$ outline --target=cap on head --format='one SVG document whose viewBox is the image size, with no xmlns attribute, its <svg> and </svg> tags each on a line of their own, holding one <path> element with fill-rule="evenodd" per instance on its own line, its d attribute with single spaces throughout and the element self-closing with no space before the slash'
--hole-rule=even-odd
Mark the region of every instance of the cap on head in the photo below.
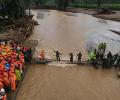
<svg viewBox="0 0 120 100">
<path fill-rule="evenodd" d="M 6 91 L 2 88 L 1 91 L 3 93 Z"/>
</svg>

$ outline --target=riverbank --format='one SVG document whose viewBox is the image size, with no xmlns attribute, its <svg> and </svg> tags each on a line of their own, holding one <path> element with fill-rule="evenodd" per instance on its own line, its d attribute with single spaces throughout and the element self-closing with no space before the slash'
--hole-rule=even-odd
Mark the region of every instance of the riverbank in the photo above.
<svg viewBox="0 0 120 100">
<path fill-rule="evenodd" d="M 96 11 L 96 9 L 82 8 L 67 8 L 66 11 L 69 12 L 78 13 L 82 13 L 92 15 L 95 17 L 99 18 L 113 21 L 117 21 L 120 22 L 120 11 L 118 11 L 114 10 L 115 13 L 111 14 L 98 14 Z M 46 9 L 51 10 L 49 9 L 58 10 L 54 7 L 45 7 L 47 8 L 43 7 L 37 7 L 32 9 Z"/>
<path fill-rule="evenodd" d="M 69 8 L 65 11 L 67 11 L 75 13 L 82 13 L 92 15 L 95 17 L 108 20 L 116 21 L 120 22 L 120 11 L 115 11 L 115 13 L 113 14 L 98 14 L 96 11 L 96 9 L 92 9 L 78 8 Z"/>
<path fill-rule="evenodd" d="M 11 24 L 13 25 L 8 25 L 3 27 L 3 28 L 0 29 L 0 40 L 11 40 L 15 41 L 19 43 L 23 43 L 29 36 L 30 38 L 30 36 L 33 32 L 35 24 L 36 26 L 36 21 L 35 21 L 31 18 L 33 18 L 33 15 L 29 16 L 26 16 L 20 19 L 13 23 Z"/>
<path fill-rule="evenodd" d="M 18 86 L 15 92 L 10 95 L 12 96 L 8 99 L 11 100 L 16 100 L 17 94 L 18 96 L 19 91 L 21 88 L 21 87 L 23 84 L 24 79 L 30 67 L 30 64 L 27 64 L 25 67 L 24 72 L 23 70 L 22 80 L 20 81 Z M 32 50 L 32 58 L 33 56 L 37 45 L 38 43 L 38 41 L 36 40 L 29 40 L 25 41 L 23 45 L 26 47 L 33 49 Z M 34 59 L 33 57 L 32 59 L 31 64 L 34 60 Z"/>
</svg>

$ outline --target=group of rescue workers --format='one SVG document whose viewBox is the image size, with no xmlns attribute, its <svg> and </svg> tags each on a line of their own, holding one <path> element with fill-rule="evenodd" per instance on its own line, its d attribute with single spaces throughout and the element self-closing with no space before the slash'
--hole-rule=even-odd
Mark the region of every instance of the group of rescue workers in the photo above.
<svg viewBox="0 0 120 100">
<path fill-rule="evenodd" d="M 20 80 L 21 82 L 23 72 L 25 68 L 25 65 L 30 63 L 30 62 L 32 55 L 31 56 L 32 50 L 29 48 L 23 47 L 23 45 L 21 44 L 19 44 L 13 41 L 0 41 L 0 100 L 7 100 L 7 94 L 11 92 L 11 91 L 14 92 L 19 84 Z"/>
<path fill-rule="evenodd" d="M 40 61 L 45 61 L 45 54 L 44 50 L 41 50 L 39 57 Z M 53 50 L 55 54 L 56 58 L 57 61 L 61 61 L 60 56 L 62 55 L 59 51 L 55 51 Z M 77 58 L 80 64 L 81 60 L 82 55 L 80 51 L 77 55 Z M 71 53 L 69 54 L 70 58 L 70 62 L 73 63 L 73 56 L 74 58 L 73 53 Z"/>
<path fill-rule="evenodd" d="M 0 41 L 0 100 L 7 100 L 7 93 L 9 93 L 11 91 L 15 91 L 18 85 L 22 78 L 23 70 L 24 72 L 25 66 L 26 64 L 30 64 L 32 57 L 32 52 L 31 48 L 27 48 L 25 47 L 21 44 L 19 44 L 13 41 Z M 107 45 L 106 43 L 100 43 L 97 49 L 91 50 L 88 51 L 88 55 L 89 57 L 88 62 L 94 66 L 95 68 L 99 68 L 95 66 L 98 65 L 102 65 L 103 68 L 111 68 L 114 64 L 115 68 L 120 70 L 120 54 L 118 54 L 118 53 L 114 55 L 113 56 L 111 52 L 109 52 L 106 56 L 105 53 Z M 45 53 L 43 49 L 40 53 L 40 61 L 45 61 Z M 54 51 L 54 52 L 56 56 L 56 60 L 58 61 L 62 60 L 60 59 L 61 53 L 58 51 Z M 76 57 L 77 57 L 78 63 L 81 63 L 82 54 L 83 53 L 79 52 Z M 70 58 L 70 62 L 73 63 L 74 59 L 73 60 L 74 56 L 73 53 L 71 53 L 69 54 Z"/>
<path fill-rule="evenodd" d="M 113 55 L 110 51 L 106 54 L 105 52 L 107 45 L 106 43 L 101 43 L 98 45 L 98 49 L 92 50 L 91 49 L 88 53 L 89 57 L 89 60 L 88 60 L 94 67 L 99 68 L 95 66 L 98 65 L 102 65 L 102 68 L 111 68 L 113 66 L 116 68 L 114 69 L 119 69 L 120 71 L 120 54 L 118 53 L 117 53 Z"/>
<path fill-rule="evenodd" d="M 118 54 L 112 55 L 111 51 L 110 53 L 109 51 L 106 56 L 105 50 L 106 51 L 107 44 L 105 43 L 99 43 L 97 48 L 93 50 L 93 49 L 88 51 L 88 62 L 94 66 L 96 68 L 97 68 L 99 67 L 95 65 L 102 65 L 102 68 L 111 68 L 114 64 L 115 68 L 116 69 L 120 69 L 120 54 L 116 53 Z M 60 59 L 61 53 L 58 51 L 54 51 L 54 52 L 56 56 L 56 60 L 58 61 L 62 60 Z M 77 57 L 78 63 L 81 63 L 82 54 L 83 53 L 79 52 L 76 57 Z M 44 60 L 45 56 L 44 50 L 42 50 L 40 54 L 40 59 L 43 60 Z M 74 59 L 72 58 L 74 58 L 74 54 L 72 53 L 69 54 L 70 58 L 70 62 L 73 63 L 74 63 Z"/>
</svg>

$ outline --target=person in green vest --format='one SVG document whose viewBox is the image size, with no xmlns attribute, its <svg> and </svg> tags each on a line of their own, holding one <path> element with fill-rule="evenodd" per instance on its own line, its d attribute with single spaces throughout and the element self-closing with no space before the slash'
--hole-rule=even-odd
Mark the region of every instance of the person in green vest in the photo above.
<svg viewBox="0 0 120 100">
<path fill-rule="evenodd" d="M 93 58 L 95 61 L 96 57 L 95 52 L 93 51 L 92 50 L 89 54 L 89 60 L 91 61 Z"/>
<path fill-rule="evenodd" d="M 94 66 L 96 66 L 96 55 L 94 51 L 91 51 L 89 54 L 89 59 L 90 63 Z"/>
<path fill-rule="evenodd" d="M 15 74 L 17 78 L 17 84 L 19 84 L 19 82 L 20 82 L 22 78 L 22 74 L 18 67 L 16 67 L 15 72 Z"/>
</svg>

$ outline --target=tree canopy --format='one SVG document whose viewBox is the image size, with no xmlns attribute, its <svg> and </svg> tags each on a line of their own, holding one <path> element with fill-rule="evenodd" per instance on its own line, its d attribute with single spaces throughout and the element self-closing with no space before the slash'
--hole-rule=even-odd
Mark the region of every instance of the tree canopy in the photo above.
<svg viewBox="0 0 120 100">
<path fill-rule="evenodd" d="M 17 19 L 18 19 L 25 15 L 25 9 L 30 8 L 32 5 L 33 4 L 37 6 L 45 5 L 49 5 L 53 6 L 53 5 L 59 8 L 60 9 L 65 9 L 68 5 L 69 4 L 73 6 L 87 6 L 91 5 L 93 8 L 93 6 L 97 7 L 101 7 L 102 4 L 106 6 L 108 3 L 110 7 L 112 5 L 110 4 L 115 4 L 115 8 L 116 7 L 118 6 L 120 9 L 120 0 L 0 0 L 0 16 L 4 17 L 7 16 L 8 18 Z"/>
<path fill-rule="evenodd" d="M 18 19 L 23 16 L 24 16 L 26 7 L 28 7 L 30 5 L 31 1 L 32 0 L 0 0 L 0 7 L 1 9 L 0 10 L 1 14 L 0 12 L 1 16 L 5 17 L 6 16 L 9 18 Z"/>
</svg>

